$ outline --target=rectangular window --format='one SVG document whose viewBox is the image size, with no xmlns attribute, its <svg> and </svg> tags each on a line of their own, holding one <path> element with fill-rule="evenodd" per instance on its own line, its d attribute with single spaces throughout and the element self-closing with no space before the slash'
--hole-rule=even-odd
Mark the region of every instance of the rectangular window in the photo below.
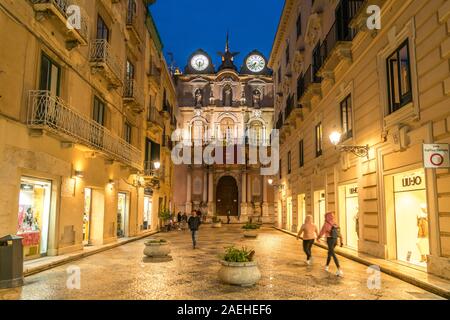
<svg viewBox="0 0 450 320">
<path fill-rule="evenodd" d="M 323 139 L 323 133 L 322 124 L 320 123 L 318 123 L 315 128 L 315 137 L 316 153 L 316 157 L 318 157 L 322 155 Z"/>
<path fill-rule="evenodd" d="M 317 44 L 313 51 L 313 58 L 312 75 L 312 79 L 314 83 L 316 83 L 320 82 L 320 79 L 317 75 L 317 73 L 320 69 L 322 65 L 322 60 L 320 48 L 320 43 L 317 43 Z"/>
<path fill-rule="evenodd" d="M 105 126 L 106 120 L 105 122 L 106 114 L 106 107 L 105 103 L 98 98 L 99 97 L 94 97 L 93 117 L 93 120 L 97 122 L 99 124 L 103 126 Z"/>
<path fill-rule="evenodd" d="M 300 140 L 299 145 L 299 167 L 301 167 L 301 169 L 304 165 L 304 142 L 303 140 L 304 139 Z"/>
<path fill-rule="evenodd" d="M 341 126 L 341 130 L 342 136 L 344 140 L 347 139 L 351 138 L 353 136 L 352 119 L 352 106 L 351 95 L 348 95 L 340 104 Z"/>
<path fill-rule="evenodd" d="M 105 40 L 109 42 L 110 33 L 109 29 L 101 16 L 99 15 L 97 19 L 97 30 L 96 39 L 101 39 Z"/>
<path fill-rule="evenodd" d="M 297 39 L 302 33 L 302 24 L 301 13 L 299 13 L 296 24 L 297 35 Z"/>
<path fill-rule="evenodd" d="M 41 62 L 40 78 L 39 89 L 42 90 L 49 91 L 52 96 L 60 96 L 60 79 L 61 71 L 60 67 L 53 62 L 47 55 L 43 54 L 42 53 Z"/>
<path fill-rule="evenodd" d="M 147 170 L 152 169 L 154 169 L 152 165 L 156 162 L 160 162 L 160 144 L 159 144 L 155 142 L 150 139 L 146 138 L 145 147 L 145 166 Z"/>
<path fill-rule="evenodd" d="M 291 151 L 289 151 L 287 155 L 287 159 L 288 173 L 289 175 L 291 172 Z"/>
<path fill-rule="evenodd" d="M 410 59 L 408 39 L 400 47 L 396 49 L 392 55 L 388 57 L 386 62 L 387 74 L 389 110 L 389 114 L 398 110 L 412 101 L 411 80 Z"/>
<path fill-rule="evenodd" d="M 126 141 L 131 144 L 132 142 L 132 126 L 127 122 L 125 122 L 124 125 L 124 137 L 125 141 Z"/>
</svg>

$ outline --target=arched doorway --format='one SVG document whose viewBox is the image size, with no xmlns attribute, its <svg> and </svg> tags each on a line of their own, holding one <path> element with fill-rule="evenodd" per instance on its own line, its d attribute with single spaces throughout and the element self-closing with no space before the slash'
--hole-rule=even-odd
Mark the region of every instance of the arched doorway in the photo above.
<svg viewBox="0 0 450 320">
<path fill-rule="evenodd" d="M 236 180 L 231 176 L 224 176 L 219 179 L 216 190 L 216 211 L 218 216 L 226 216 L 229 210 L 231 216 L 238 216 L 238 188 Z"/>
</svg>

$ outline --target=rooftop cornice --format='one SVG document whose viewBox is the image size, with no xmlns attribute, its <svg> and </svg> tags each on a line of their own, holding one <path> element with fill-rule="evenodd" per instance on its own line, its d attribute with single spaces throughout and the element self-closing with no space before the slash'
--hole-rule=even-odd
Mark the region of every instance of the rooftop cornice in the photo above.
<svg viewBox="0 0 450 320">
<path fill-rule="evenodd" d="M 271 53 L 268 64 L 269 68 L 273 69 L 273 65 L 276 60 L 278 56 L 280 47 L 284 40 L 288 30 L 290 18 L 293 13 L 294 5 L 297 0 L 285 0 L 285 2 L 278 26 L 277 30 L 273 44 Z"/>
</svg>

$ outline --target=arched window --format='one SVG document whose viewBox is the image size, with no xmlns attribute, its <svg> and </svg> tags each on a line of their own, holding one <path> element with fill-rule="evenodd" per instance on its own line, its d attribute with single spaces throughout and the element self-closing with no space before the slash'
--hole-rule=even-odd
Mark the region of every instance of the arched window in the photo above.
<svg viewBox="0 0 450 320">
<path fill-rule="evenodd" d="M 223 141 L 231 142 L 234 138 L 234 121 L 230 118 L 226 117 L 228 118 L 223 118 L 220 123 L 220 133 L 219 131 L 220 136 Z"/>
<path fill-rule="evenodd" d="M 191 140 L 196 144 L 202 144 L 205 138 L 206 140 L 205 134 L 206 130 L 205 125 L 202 120 L 196 120 L 192 122 L 191 131 Z"/>
<path fill-rule="evenodd" d="M 249 143 L 253 145 L 257 145 L 263 142 L 264 136 L 264 128 L 263 124 L 259 121 L 254 121 L 249 125 L 249 130 L 247 135 L 249 140 Z"/>
<path fill-rule="evenodd" d="M 233 91 L 230 85 L 226 85 L 223 89 L 222 99 L 223 105 L 224 106 L 232 106 L 233 98 Z"/>
</svg>

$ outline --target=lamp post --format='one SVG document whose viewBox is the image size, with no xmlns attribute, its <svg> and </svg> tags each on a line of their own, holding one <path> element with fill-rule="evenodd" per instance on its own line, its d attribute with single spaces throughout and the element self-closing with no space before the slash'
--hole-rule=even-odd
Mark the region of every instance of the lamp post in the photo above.
<svg viewBox="0 0 450 320">
<path fill-rule="evenodd" d="M 368 145 L 364 146 L 341 145 L 340 145 L 342 134 L 338 131 L 334 131 L 330 134 L 329 138 L 331 142 L 335 147 L 337 150 L 338 148 L 340 152 L 350 152 L 357 156 L 358 157 L 368 157 L 369 147 Z"/>
<path fill-rule="evenodd" d="M 273 186 L 274 187 L 279 189 L 279 191 L 282 191 L 284 188 L 284 184 L 274 184 L 274 180 L 271 178 L 270 177 L 267 181 L 269 185 Z"/>
</svg>

